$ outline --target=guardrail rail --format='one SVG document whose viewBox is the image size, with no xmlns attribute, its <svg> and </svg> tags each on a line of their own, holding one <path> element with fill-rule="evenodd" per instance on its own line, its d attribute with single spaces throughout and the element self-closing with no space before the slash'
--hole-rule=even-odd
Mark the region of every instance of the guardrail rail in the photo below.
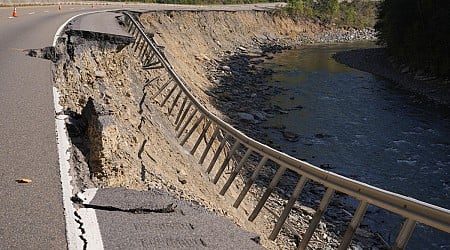
<svg viewBox="0 0 450 250">
<path fill-rule="evenodd" d="M 135 43 L 131 45 L 136 56 L 141 60 L 144 69 L 165 69 L 169 77 L 150 98 L 160 98 L 159 105 L 168 107 L 168 116 L 174 117 L 176 134 L 183 147 L 197 130 L 199 134 L 198 138 L 192 141 L 193 145 L 189 152 L 194 156 L 201 143 L 205 144 L 204 149 L 199 158 L 199 163 L 203 165 L 206 158 L 211 159 L 205 172 L 211 173 L 214 168 L 219 165 L 212 183 L 217 184 L 228 164 L 235 163 L 228 178 L 222 188 L 219 194 L 224 195 L 237 176 L 243 169 L 249 159 L 260 159 L 256 167 L 250 170 L 251 174 L 233 205 L 237 208 L 255 183 L 263 168 L 270 161 L 275 163 L 277 170 L 248 219 L 252 221 L 256 218 L 287 169 L 299 176 L 294 189 L 270 234 L 269 239 L 275 240 L 306 183 L 311 181 L 323 185 L 326 189 L 319 206 L 309 223 L 309 227 L 301 238 L 298 249 L 306 249 L 311 238 L 335 193 L 340 192 L 348 195 L 358 200 L 359 204 L 349 224 L 338 249 L 347 249 L 370 204 L 404 217 L 404 222 L 391 249 L 404 249 L 418 222 L 450 234 L 450 210 L 429 204 L 415 199 L 381 189 L 319 168 L 313 165 L 290 156 L 252 139 L 217 117 L 206 109 L 193 95 L 188 89 L 182 79 L 177 75 L 152 38 L 147 35 L 143 26 L 132 14 L 125 12 L 125 24 L 130 34 L 135 37 Z M 227 155 L 221 164 L 217 163 L 220 153 Z M 233 155 L 241 155 L 240 161 L 232 162 Z M 214 141 L 219 144 L 215 151 L 211 150 Z M 178 112 L 172 112 L 178 106 Z M 172 104 L 168 105 L 171 97 Z"/>
</svg>

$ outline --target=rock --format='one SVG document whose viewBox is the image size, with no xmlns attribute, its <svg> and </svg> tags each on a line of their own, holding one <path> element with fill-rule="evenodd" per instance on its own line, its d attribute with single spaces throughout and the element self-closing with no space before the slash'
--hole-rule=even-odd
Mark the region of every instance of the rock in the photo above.
<svg viewBox="0 0 450 250">
<path fill-rule="evenodd" d="M 246 52 L 248 50 L 244 47 L 241 46 L 237 48 L 243 52 Z"/>
<path fill-rule="evenodd" d="M 373 233 L 363 229 L 359 228 L 358 227 L 355 233 L 357 233 L 355 234 L 362 237 L 369 238 L 374 237 L 374 234 Z"/>
<path fill-rule="evenodd" d="M 303 109 L 303 106 L 302 105 L 298 105 L 294 107 L 293 106 L 292 110 L 296 110 Z"/>
<path fill-rule="evenodd" d="M 201 55 L 196 55 L 195 58 L 200 61 L 210 61 L 211 59 L 207 56 L 204 54 L 199 54 Z"/>
<path fill-rule="evenodd" d="M 178 181 L 182 184 L 186 184 L 187 182 L 187 176 L 185 175 L 179 175 L 178 177 Z"/>
<path fill-rule="evenodd" d="M 321 133 L 318 133 L 314 135 L 316 138 L 320 139 L 332 137 L 329 135 Z"/>
<path fill-rule="evenodd" d="M 95 76 L 98 78 L 105 78 L 107 76 L 106 72 L 102 71 L 95 71 Z"/>
<path fill-rule="evenodd" d="M 237 115 L 241 121 L 242 120 L 248 122 L 253 122 L 251 123 L 255 122 L 255 119 L 253 115 L 248 113 L 240 112 L 238 112 Z"/>
<path fill-rule="evenodd" d="M 225 71 L 231 71 L 231 68 L 230 67 L 225 65 L 226 66 L 222 66 L 222 69 Z"/>
<path fill-rule="evenodd" d="M 266 115 L 266 113 L 259 111 L 255 111 L 251 113 L 256 119 L 263 121 L 267 120 Z"/>
<path fill-rule="evenodd" d="M 287 140 L 291 142 L 295 142 L 299 140 L 298 139 L 299 135 L 293 132 L 289 131 L 284 131 L 283 133 L 283 137 Z"/>
<path fill-rule="evenodd" d="M 316 212 L 317 211 L 312 208 L 307 206 L 302 205 L 296 206 L 298 205 L 294 206 L 294 208 L 301 211 L 305 214 L 310 215 L 314 215 Z"/>
</svg>

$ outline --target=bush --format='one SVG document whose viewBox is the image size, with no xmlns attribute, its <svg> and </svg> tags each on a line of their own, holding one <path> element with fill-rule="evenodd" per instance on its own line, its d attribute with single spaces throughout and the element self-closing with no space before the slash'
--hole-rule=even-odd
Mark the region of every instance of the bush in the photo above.
<svg viewBox="0 0 450 250">
<path fill-rule="evenodd" d="M 364 0 L 356 0 L 349 3 L 347 2 L 340 2 L 337 0 L 288 0 L 287 5 L 283 12 L 296 18 L 302 17 L 316 20 L 325 23 L 330 24 L 334 23 L 340 26 L 347 26 L 356 28 L 373 27 L 375 23 L 377 7 L 375 2 Z"/>
</svg>

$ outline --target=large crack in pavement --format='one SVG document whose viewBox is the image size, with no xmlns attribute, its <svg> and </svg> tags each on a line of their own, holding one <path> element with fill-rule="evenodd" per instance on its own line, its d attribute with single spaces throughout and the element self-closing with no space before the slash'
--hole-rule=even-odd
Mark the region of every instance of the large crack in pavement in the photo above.
<svg viewBox="0 0 450 250">
<path fill-rule="evenodd" d="M 159 213 L 171 213 L 175 212 L 175 208 L 178 207 L 172 203 L 169 204 L 161 207 L 152 208 L 148 208 L 143 206 L 134 208 L 124 208 L 108 205 L 98 205 L 94 204 L 84 203 L 82 199 L 77 196 L 73 196 L 71 200 L 76 204 L 77 204 L 82 208 L 90 208 L 98 210 L 111 211 L 121 212 L 125 212 L 137 214 Z"/>
</svg>

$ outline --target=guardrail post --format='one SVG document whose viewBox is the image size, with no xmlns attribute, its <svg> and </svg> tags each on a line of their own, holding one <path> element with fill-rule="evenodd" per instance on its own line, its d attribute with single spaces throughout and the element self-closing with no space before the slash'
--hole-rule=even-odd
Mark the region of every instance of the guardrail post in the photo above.
<svg viewBox="0 0 450 250">
<path fill-rule="evenodd" d="M 251 177 L 246 183 L 246 184 L 235 202 L 233 205 L 233 207 L 238 208 L 240 204 L 249 190 L 256 180 L 256 179 L 259 174 L 259 172 L 266 163 L 268 159 L 267 155 L 266 157 L 265 155 L 261 160 L 256 168 L 253 173 Z"/>
<path fill-rule="evenodd" d="M 249 148 L 248 148 L 245 154 L 238 164 L 234 169 L 230 175 L 230 176 L 227 181 L 223 187 L 220 192 L 220 195 L 224 195 L 237 175 L 240 171 L 249 157 L 252 153 L 253 151 Z"/>
<path fill-rule="evenodd" d="M 194 154 L 202 140 L 206 133 L 212 123 L 211 119 L 210 121 L 209 119 L 208 121 L 203 129 L 194 146 L 190 152 L 191 155 L 195 155 Z"/>
<path fill-rule="evenodd" d="M 138 55 L 138 56 L 141 60 L 142 63 L 144 56 L 147 52 L 149 48 L 149 45 L 146 43 L 145 43 L 143 48 Z"/>
<path fill-rule="evenodd" d="M 161 103 L 160 106 L 161 107 L 163 107 L 168 100 L 171 96 L 175 90 L 178 86 L 176 83 L 175 84 L 169 92 L 168 94 Z"/>
<path fill-rule="evenodd" d="M 202 113 L 201 115 L 194 124 L 183 139 L 181 143 L 180 144 L 182 147 L 185 144 L 192 134 L 197 128 L 201 122 L 205 117 L 204 113 L 203 115 Z"/>
<path fill-rule="evenodd" d="M 319 223 L 321 218 L 325 212 L 332 197 L 334 193 L 334 189 L 330 188 L 328 188 L 325 193 L 321 201 L 318 209 L 314 215 L 307 230 L 304 235 L 300 244 L 299 245 L 298 250 L 302 250 L 306 249 L 309 242 L 315 230 Z"/>
<path fill-rule="evenodd" d="M 276 187 L 279 181 L 284 173 L 286 169 L 284 166 L 280 166 L 277 171 L 275 175 L 269 184 L 269 185 L 265 191 L 257 205 L 251 214 L 248 219 L 249 221 L 253 221 L 257 216 L 267 200 L 275 187 Z"/>
<path fill-rule="evenodd" d="M 226 143 L 230 136 L 227 132 L 225 136 L 222 140 L 210 163 L 206 171 L 209 174 L 214 166 L 221 152 L 225 146 Z"/>
<path fill-rule="evenodd" d="M 363 218 L 365 214 L 368 207 L 368 203 L 364 201 L 360 201 L 360 202 L 349 225 L 344 236 L 342 241 L 338 249 L 339 250 L 346 250 L 349 246 L 353 237 Z"/>
<path fill-rule="evenodd" d="M 208 142 L 198 163 L 201 164 L 203 164 L 205 158 L 211 147 L 219 132 L 219 127 L 217 126 L 214 131 L 212 136 L 211 137 L 211 138 Z"/>
<path fill-rule="evenodd" d="M 213 181 L 213 182 L 215 185 L 218 181 L 220 177 L 225 169 L 227 164 L 228 164 L 232 157 L 234 153 L 240 145 L 240 143 L 236 138 L 236 140 L 232 147 L 228 153 L 227 157 L 226 158 L 223 162 L 221 166 L 217 172 L 215 177 Z"/>
<path fill-rule="evenodd" d="M 391 249 L 394 250 L 398 250 L 405 249 L 406 246 L 414 230 L 416 225 L 416 221 L 412 220 L 413 219 L 408 218 L 403 224 L 399 234 L 397 237 L 395 242 Z"/>
<path fill-rule="evenodd" d="M 138 36 L 134 44 L 133 52 L 136 53 L 137 49 L 138 49 L 139 45 L 141 42 L 143 38 L 141 34 L 140 37 L 138 32 Z"/>
<path fill-rule="evenodd" d="M 275 240 L 278 235 L 278 234 L 287 218 L 292 208 L 299 197 L 303 188 L 308 180 L 306 176 L 302 176 L 297 183 L 291 196 L 276 224 L 269 237 L 270 240 Z"/>
<path fill-rule="evenodd" d="M 194 116 L 195 116 L 198 111 L 198 109 L 194 107 L 194 110 L 193 111 L 188 118 L 184 124 L 184 125 L 180 127 L 176 136 L 178 138 L 182 135 L 184 131 L 192 120 Z"/>
<path fill-rule="evenodd" d="M 152 62 L 152 61 L 156 54 L 154 51 L 151 51 L 149 55 L 148 53 L 143 60 L 142 62 L 144 69 L 148 64 L 149 66 Z"/>
<path fill-rule="evenodd" d="M 181 105 L 174 123 L 175 125 L 178 124 L 179 120 L 180 119 L 183 112 L 188 99 L 188 98 L 186 95 L 183 100 L 182 105 Z"/>
<path fill-rule="evenodd" d="M 171 77 L 168 81 L 165 81 L 167 82 L 163 84 L 158 90 L 151 98 L 152 99 L 156 98 L 172 81 Z M 176 83 L 175 84 L 176 86 Z"/>
<path fill-rule="evenodd" d="M 177 103 L 180 96 L 181 96 L 182 90 L 180 89 L 177 94 L 171 106 L 168 111 L 168 115 L 170 116 L 172 111 L 173 111 L 174 108 Z"/>
<path fill-rule="evenodd" d="M 188 104 L 182 115 L 179 120 L 177 124 L 176 123 L 176 127 L 175 130 L 178 131 L 181 125 L 189 112 L 192 105 L 192 102 L 190 101 L 188 101 Z"/>
</svg>

